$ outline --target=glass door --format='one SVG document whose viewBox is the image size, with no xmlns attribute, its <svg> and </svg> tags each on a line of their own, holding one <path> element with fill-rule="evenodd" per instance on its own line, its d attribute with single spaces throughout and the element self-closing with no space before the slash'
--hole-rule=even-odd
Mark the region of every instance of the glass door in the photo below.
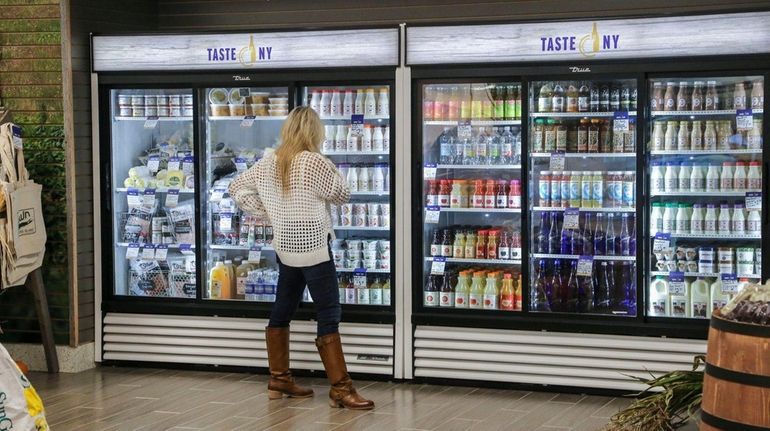
<svg viewBox="0 0 770 431">
<path fill-rule="evenodd" d="M 521 98 L 521 83 L 504 81 L 500 82 L 462 82 L 447 84 L 428 84 L 422 86 L 422 125 L 423 189 L 423 225 L 421 254 L 422 282 L 422 308 L 435 308 L 515 311 L 521 309 Z"/>
<path fill-rule="evenodd" d="M 650 118 L 647 130 L 650 165 L 649 178 L 651 203 L 649 207 L 650 271 L 647 278 L 648 315 L 656 317 L 709 318 L 712 310 L 720 308 L 747 283 L 759 280 L 761 275 L 761 239 L 762 147 L 762 116 L 764 104 L 764 82 L 761 76 L 738 76 L 683 77 L 675 76 L 649 80 Z"/>
<path fill-rule="evenodd" d="M 203 200 L 202 204 L 205 230 L 204 236 L 205 282 L 204 298 L 214 300 L 239 300 L 263 302 L 274 302 L 278 271 L 275 252 L 272 248 L 272 228 L 267 220 L 258 218 L 239 210 L 227 192 L 230 182 L 240 173 L 248 169 L 262 157 L 265 151 L 277 147 L 281 127 L 289 111 L 289 87 L 235 87 L 205 89 L 202 95 L 205 104 L 206 156 L 205 160 Z"/>
<path fill-rule="evenodd" d="M 637 153 L 635 132 L 637 84 L 634 79 L 607 79 L 603 80 L 571 81 L 548 80 L 532 82 L 530 86 L 530 208 L 530 311 L 546 313 L 552 312 L 636 316 L 636 160 Z"/>
<path fill-rule="evenodd" d="M 336 237 L 332 244 L 332 252 L 339 279 L 340 299 L 341 304 L 386 307 L 391 306 L 391 272 L 395 261 L 392 251 L 393 199 L 390 192 L 393 179 L 391 144 L 394 134 L 391 113 L 392 86 L 385 84 L 367 85 L 316 85 L 302 88 L 302 104 L 310 107 L 318 113 L 325 127 L 325 137 L 321 150 L 338 168 L 347 181 L 351 192 L 350 202 L 339 206 L 331 206 L 331 215 Z"/>
<path fill-rule="evenodd" d="M 196 262 L 194 253 L 196 217 L 194 196 L 195 182 L 193 127 L 193 95 L 191 89 L 123 89 L 110 90 L 112 204 L 113 209 L 114 265 L 114 294 L 130 296 L 196 298 Z"/>
</svg>

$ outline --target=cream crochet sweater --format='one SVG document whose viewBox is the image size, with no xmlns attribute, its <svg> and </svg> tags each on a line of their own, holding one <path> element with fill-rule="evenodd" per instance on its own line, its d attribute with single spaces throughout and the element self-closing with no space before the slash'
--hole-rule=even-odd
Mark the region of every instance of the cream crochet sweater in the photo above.
<svg viewBox="0 0 770 431">
<path fill-rule="evenodd" d="M 229 186 L 229 193 L 239 207 L 246 212 L 256 216 L 266 216 L 272 224 L 274 236 L 273 245 L 277 254 L 283 264 L 294 267 L 306 267 L 329 261 L 328 242 L 329 236 L 334 237 L 329 209 L 330 204 L 339 205 L 348 201 L 350 194 L 347 183 L 332 162 L 319 153 L 304 151 L 295 156 L 291 166 L 289 191 L 284 193 L 281 186 L 281 181 L 277 171 L 276 158 L 274 152 L 269 152 L 251 168 L 236 178 Z"/>
</svg>

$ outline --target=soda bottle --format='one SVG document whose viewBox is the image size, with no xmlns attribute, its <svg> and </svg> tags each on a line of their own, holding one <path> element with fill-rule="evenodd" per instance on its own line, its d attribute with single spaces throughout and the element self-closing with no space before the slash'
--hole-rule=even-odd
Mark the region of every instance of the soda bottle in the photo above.
<svg viewBox="0 0 770 431">
<path fill-rule="evenodd" d="M 454 308 L 468 308 L 469 304 L 469 281 L 468 277 L 469 275 L 467 271 L 460 271 L 454 291 Z"/>
<path fill-rule="evenodd" d="M 502 156 L 502 151 L 501 134 L 497 128 L 492 128 L 490 135 L 488 137 L 488 150 L 489 152 L 487 160 L 487 164 L 493 165 L 497 165 L 501 164 Z"/>
<path fill-rule="evenodd" d="M 505 119 L 512 120 L 516 119 L 516 98 L 515 89 L 514 85 L 507 85 L 505 95 L 505 102 L 504 111 Z"/>
<path fill-rule="evenodd" d="M 484 294 L 483 299 L 484 300 L 483 307 L 485 309 L 490 309 L 495 310 L 499 308 L 499 293 L 497 287 L 497 279 L 494 273 L 489 273 L 487 276 L 486 286 L 484 290 Z"/>
<path fill-rule="evenodd" d="M 550 228 L 548 216 L 550 214 L 547 212 L 542 212 L 541 214 L 539 227 L 540 228 L 535 239 L 535 244 L 537 253 L 548 253 L 548 235 Z"/>
<path fill-rule="evenodd" d="M 579 289 L 578 291 L 577 312 L 582 313 L 589 313 L 594 311 L 594 280 L 592 276 L 577 276 Z"/>
<path fill-rule="evenodd" d="M 610 306 L 610 298 L 612 295 L 613 289 L 611 289 L 610 282 L 611 278 L 608 277 L 607 270 L 608 266 L 606 261 L 603 261 L 600 268 L 602 276 L 597 278 L 599 279 L 599 283 L 597 283 L 597 289 L 594 298 L 594 311 L 598 313 L 608 313 L 611 311 Z"/>
<path fill-rule="evenodd" d="M 424 307 L 434 307 L 439 306 L 439 298 L 441 286 L 440 285 L 440 280 L 437 276 L 429 275 L 428 277 L 428 281 L 425 286 L 424 291 Z"/>
<path fill-rule="evenodd" d="M 629 214 L 623 212 L 621 220 L 620 243 L 620 254 L 623 256 L 631 256 L 631 239 L 628 228 Z"/>
<path fill-rule="evenodd" d="M 508 195 L 507 184 L 505 180 L 500 180 L 497 184 L 496 197 L 495 208 L 506 208 L 508 201 Z"/>
<path fill-rule="evenodd" d="M 443 132 L 438 139 L 440 151 L 439 164 L 452 164 L 454 160 L 454 137 L 451 135 L 449 127 L 445 127 Z"/>
<path fill-rule="evenodd" d="M 546 270 L 546 262 L 544 258 L 539 261 L 539 266 L 533 287 L 532 298 L 532 310 L 535 311 L 546 312 L 551 311 L 546 291 L 548 287 L 548 278 Z"/>
<path fill-rule="evenodd" d="M 469 308 L 478 309 L 483 308 L 484 296 L 484 289 L 482 286 L 483 280 L 485 273 L 483 272 L 474 272 L 473 276 L 472 283 L 469 293 Z"/>
<path fill-rule="evenodd" d="M 617 255 L 617 247 L 618 239 L 615 234 L 614 225 L 614 213 L 608 213 L 607 227 L 605 237 L 606 242 L 605 251 L 606 255 Z"/>
<path fill-rule="evenodd" d="M 500 293 L 500 309 L 507 311 L 513 311 L 515 308 L 515 294 L 513 284 L 512 274 L 506 272 L 504 275 L 502 286 Z"/>
<path fill-rule="evenodd" d="M 560 249 L 561 235 L 559 229 L 558 212 L 551 212 L 550 230 L 548 236 L 548 253 L 555 254 L 559 253 Z"/>
<path fill-rule="evenodd" d="M 577 271 L 577 260 L 572 260 L 570 265 L 571 265 L 569 278 L 566 286 L 564 295 L 562 298 L 562 311 L 572 313 L 576 312 L 578 307 L 579 289 Z"/>
<path fill-rule="evenodd" d="M 493 118 L 496 120 L 505 120 L 505 113 L 506 87 L 502 85 L 494 85 L 490 88 L 492 88 L 493 105 Z"/>
<path fill-rule="evenodd" d="M 583 239 L 581 230 L 579 228 L 571 231 L 570 246 L 570 251 L 565 254 L 569 254 L 578 255 L 583 254 Z"/>
<path fill-rule="evenodd" d="M 460 117 L 460 97 L 457 85 L 449 88 L 449 99 L 447 103 L 447 113 L 448 111 L 447 120 L 458 120 Z"/>
<path fill-rule="evenodd" d="M 603 221 L 603 214 L 599 212 L 596 216 L 596 225 L 595 230 L 593 236 L 593 255 L 601 256 L 606 254 L 606 238 L 604 233 L 602 229 Z"/>
<path fill-rule="evenodd" d="M 572 235 L 572 231 L 569 229 L 562 223 L 562 227 L 560 237 L 559 252 L 562 254 L 570 254 L 571 250 Z"/>
<path fill-rule="evenodd" d="M 454 307 L 455 303 L 455 296 L 452 283 L 452 277 L 451 272 L 445 272 L 443 281 L 442 286 L 440 292 L 440 297 L 439 301 L 440 307 Z"/>
<path fill-rule="evenodd" d="M 563 301 L 564 301 L 565 292 L 567 285 L 563 283 L 562 276 L 561 260 L 557 259 L 554 262 L 554 266 L 553 275 L 551 279 L 551 311 L 558 312 L 563 311 L 564 307 Z"/>
</svg>

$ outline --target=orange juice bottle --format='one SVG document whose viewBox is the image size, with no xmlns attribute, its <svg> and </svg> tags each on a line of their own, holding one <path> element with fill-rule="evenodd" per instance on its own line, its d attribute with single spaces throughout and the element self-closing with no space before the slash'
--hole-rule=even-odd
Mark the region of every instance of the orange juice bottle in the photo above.
<svg viewBox="0 0 770 431">
<path fill-rule="evenodd" d="M 231 281 L 229 271 L 222 260 L 217 262 L 210 272 L 209 295 L 209 299 L 226 299 L 230 297 L 231 289 Z"/>
</svg>

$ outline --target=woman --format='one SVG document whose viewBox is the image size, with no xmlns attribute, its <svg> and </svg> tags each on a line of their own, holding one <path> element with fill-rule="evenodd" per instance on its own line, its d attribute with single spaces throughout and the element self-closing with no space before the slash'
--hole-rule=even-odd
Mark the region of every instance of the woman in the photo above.
<svg viewBox="0 0 770 431">
<path fill-rule="evenodd" d="M 338 330 L 341 314 L 335 266 L 332 261 L 329 240 L 334 238 L 328 204 L 338 205 L 348 201 L 350 194 L 346 182 L 333 164 L 319 152 L 324 135 L 324 128 L 317 114 L 309 107 L 298 107 L 291 112 L 281 130 L 281 144 L 275 152 L 269 152 L 251 168 L 231 183 L 228 191 L 241 209 L 254 215 L 268 216 L 274 231 L 273 246 L 278 257 L 279 275 L 276 298 L 266 330 L 266 340 L 270 373 L 268 395 L 270 399 L 280 399 L 284 395 L 291 397 L 309 397 L 313 395 L 313 389 L 297 386 L 289 370 L 289 324 L 301 299 L 305 285 L 309 287 L 317 312 L 317 347 L 331 385 L 330 393 L 330 406 L 354 409 L 373 409 L 374 403 L 357 394 L 347 371 Z"/>
</svg>

